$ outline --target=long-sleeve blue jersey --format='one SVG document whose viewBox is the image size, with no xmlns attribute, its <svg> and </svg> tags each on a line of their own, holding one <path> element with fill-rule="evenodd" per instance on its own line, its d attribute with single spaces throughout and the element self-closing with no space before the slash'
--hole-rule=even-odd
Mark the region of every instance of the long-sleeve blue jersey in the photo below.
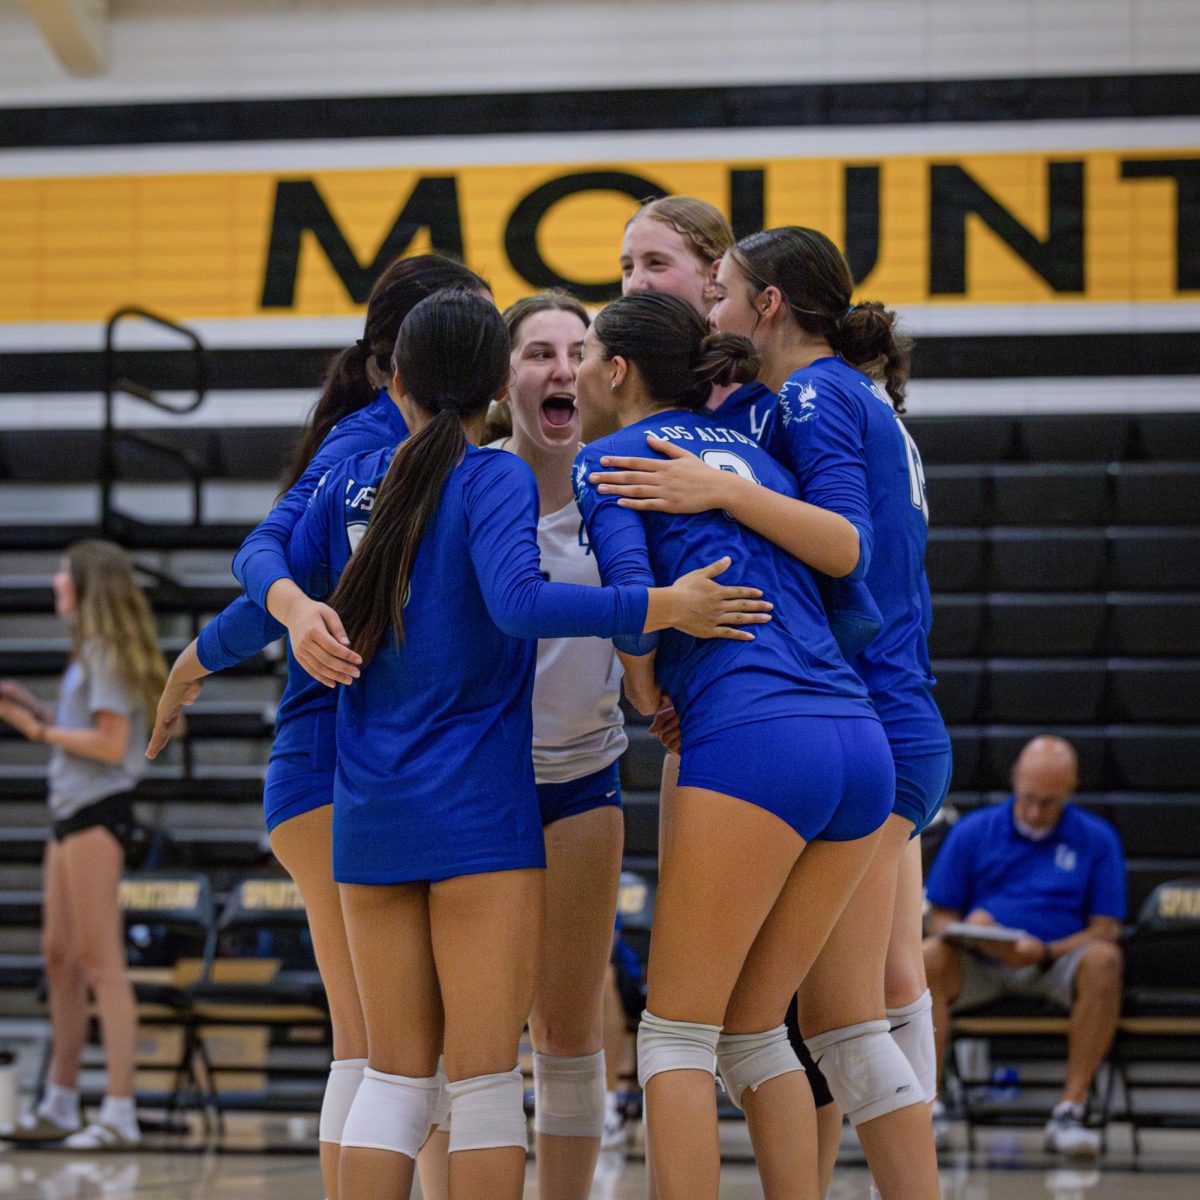
<svg viewBox="0 0 1200 1200">
<path fill-rule="evenodd" d="M 919 453 L 888 399 L 877 385 L 839 358 L 827 356 L 792 374 L 784 385 L 763 441 L 768 451 L 797 474 L 802 500 L 843 514 L 857 524 L 861 480 L 866 479 L 872 540 L 864 581 L 881 613 L 882 631 L 852 660 L 886 726 L 890 712 L 917 704 L 928 707 L 928 690 L 933 684 L 927 646 L 932 607 L 924 566 L 928 521 L 924 479 Z M 854 499 L 847 504 L 847 480 L 853 480 Z"/>
<path fill-rule="evenodd" d="M 757 441 L 761 441 L 768 417 L 777 402 L 777 395 L 765 385 L 755 380 L 741 386 L 729 394 L 717 408 L 710 410 L 709 415 L 721 426 L 750 436 Z"/>
<path fill-rule="evenodd" d="M 382 389 L 373 401 L 337 424 L 326 437 L 303 475 L 248 537 L 234 562 L 251 569 L 238 574 L 248 592 L 234 601 L 204 627 L 198 638 L 197 653 L 201 665 L 212 672 L 225 669 L 250 657 L 286 633 L 285 628 L 265 611 L 265 596 L 272 583 L 289 575 L 287 552 L 292 532 L 325 472 L 349 456 L 384 449 L 390 453 L 408 433 L 404 421 L 386 389 Z M 337 699 L 336 692 L 315 681 L 296 661 L 289 644 L 287 651 L 287 679 L 276 715 L 275 737 L 264 792 L 265 817 L 268 828 L 309 807 L 330 802 L 335 751 L 330 731 Z M 301 790 L 307 794 L 304 800 L 296 798 Z"/>
<path fill-rule="evenodd" d="M 305 510 L 309 500 L 323 475 L 332 467 L 352 456 L 396 445 L 407 436 L 407 428 L 398 408 L 385 387 L 371 403 L 346 417 L 332 428 L 299 479 L 276 504 L 268 515 L 246 538 L 233 560 L 233 572 L 251 600 L 264 609 L 267 593 L 273 583 L 287 576 L 286 550 L 292 531 Z"/>
<path fill-rule="evenodd" d="M 647 418 L 585 447 L 576 460 L 573 486 L 605 584 L 638 582 L 661 585 L 727 555 L 734 561 L 717 582 L 758 587 L 774 605 L 772 622 L 752 627 L 753 643 L 727 639 L 697 640 L 672 629 L 657 636 L 656 676 L 679 712 L 685 741 L 751 721 L 798 715 L 872 716 L 864 685 L 845 662 L 832 635 L 813 574 L 784 551 L 717 510 L 685 516 L 621 508 L 615 497 L 600 495 L 589 479 L 604 455 L 641 456 L 652 454 L 645 439 L 649 433 L 694 452 L 715 469 L 729 471 L 796 498 L 796 481 L 749 436 L 720 426 L 705 413 L 672 409 Z M 615 643 L 626 652 L 645 653 L 655 647 L 652 640 Z"/>
<path fill-rule="evenodd" d="M 334 873 L 340 882 L 385 883 L 511 868 L 520 854 L 540 856 L 542 834 L 533 776 L 531 701 L 538 637 L 637 635 L 644 626 L 647 606 L 646 586 L 600 588 L 545 582 L 537 542 L 538 493 L 532 471 L 519 457 L 471 448 L 451 473 L 417 551 L 405 610 L 403 642 L 386 639 L 354 685 L 338 690 Z M 313 595 L 324 595 L 341 574 L 393 455 L 378 452 L 345 461 L 327 474 L 293 535 L 288 556 L 292 577 Z"/>
</svg>

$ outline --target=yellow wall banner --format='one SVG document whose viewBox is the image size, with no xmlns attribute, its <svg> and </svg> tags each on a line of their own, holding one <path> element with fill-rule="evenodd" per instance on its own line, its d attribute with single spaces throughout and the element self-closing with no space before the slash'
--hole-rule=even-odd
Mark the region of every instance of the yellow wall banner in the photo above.
<svg viewBox="0 0 1200 1200">
<path fill-rule="evenodd" d="M 122 304 L 140 304 L 182 319 L 343 315 L 359 309 L 377 272 L 397 255 L 434 249 L 459 256 L 492 282 L 501 305 L 539 286 L 567 285 L 588 301 L 600 302 L 620 290 L 616 265 L 623 224 L 642 198 L 671 191 L 704 197 L 730 214 L 739 233 L 780 224 L 816 225 L 844 246 L 864 295 L 898 305 L 1170 301 L 1200 299 L 1200 149 L 895 157 L 869 160 L 817 159 L 355 170 L 0 179 L 0 322 L 101 321 Z"/>
</svg>

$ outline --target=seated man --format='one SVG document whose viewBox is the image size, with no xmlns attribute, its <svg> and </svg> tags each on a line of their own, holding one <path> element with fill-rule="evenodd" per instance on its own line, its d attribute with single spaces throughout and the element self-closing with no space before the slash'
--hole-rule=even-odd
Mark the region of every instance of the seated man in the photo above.
<svg viewBox="0 0 1200 1200">
<path fill-rule="evenodd" d="M 1084 1103 L 1092 1081 L 1111 1044 L 1121 1009 L 1122 955 L 1116 943 L 1125 913 L 1125 867 L 1119 837 L 1107 822 L 1068 803 L 1079 778 L 1074 747 L 1058 737 L 1041 736 L 1025 745 L 1013 769 L 1013 797 L 1006 803 L 969 814 L 951 830 L 928 877 L 927 896 L 931 906 L 924 956 L 933 1003 L 939 1065 L 943 1056 L 952 1012 L 975 1008 L 1005 996 L 1038 997 L 1069 1011 L 1067 1084 L 1046 1128 L 1047 1150 L 1091 1156 L 1099 1152 L 1100 1135 L 1084 1126 Z M 1023 932 L 1018 941 L 1000 942 L 946 940 L 941 935 L 947 926 L 965 920 L 972 923 L 1003 926 Z"/>
</svg>

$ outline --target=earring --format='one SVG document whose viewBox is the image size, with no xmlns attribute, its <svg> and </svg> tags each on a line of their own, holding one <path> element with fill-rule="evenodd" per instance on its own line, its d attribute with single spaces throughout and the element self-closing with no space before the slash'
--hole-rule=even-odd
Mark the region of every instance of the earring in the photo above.
<svg viewBox="0 0 1200 1200">
<path fill-rule="evenodd" d="M 615 392 L 617 385 L 617 381 L 614 379 L 610 381 L 610 390 Z"/>
</svg>

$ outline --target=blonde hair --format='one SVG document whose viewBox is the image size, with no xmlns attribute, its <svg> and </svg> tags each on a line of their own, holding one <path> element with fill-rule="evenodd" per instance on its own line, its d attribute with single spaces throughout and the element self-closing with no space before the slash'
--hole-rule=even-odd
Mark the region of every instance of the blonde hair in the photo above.
<svg viewBox="0 0 1200 1200">
<path fill-rule="evenodd" d="M 158 645 L 157 634 L 149 604 L 134 577 L 132 562 L 124 550 L 107 540 L 92 539 L 75 543 L 66 550 L 65 556 L 76 593 L 76 609 L 72 624 L 73 655 L 78 659 L 85 645 L 93 642 L 102 646 L 118 676 L 131 692 L 141 697 L 149 713 L 156 707 L 166 680 L 166 665 Z"/>
<path fill-rule="evenodd" d="M 648 201 L 631 216 L 625 228 L 642 218 L 655 220 L 668 225 L 688 241 L 696 257 L 706 267 L 720 259 L 734 244 L 734 236 L 729 223 L 718 208 L 694 196 L 670 195 Z"/>
</svg>

